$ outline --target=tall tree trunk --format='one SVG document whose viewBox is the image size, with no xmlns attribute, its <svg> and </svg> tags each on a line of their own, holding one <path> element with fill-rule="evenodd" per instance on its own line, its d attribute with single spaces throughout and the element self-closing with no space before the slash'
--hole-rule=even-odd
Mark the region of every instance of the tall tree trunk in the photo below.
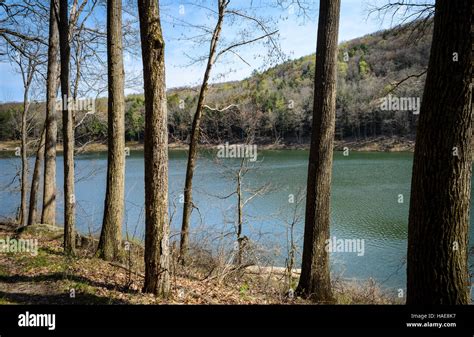
<svg viewBox="0 0 474 337">
<path fill-rule="evenodd" d="M 46 97 L 47 101 L 46 108 L 46 127 L 45 150 L 44 178 L 43 199 L 41 222 L 53 225 L 55 224 L 56 208 L 56 153 L 57 131 L 57 121 L 55 104 L 58 84 L 58 61 L 59 35 L 56 14 L 59 8 L 58 4 L 58 0 L 51 0 L 50 5 L 49 39 L 48 50 L 47 81 L 47 90 Z"/>
<path fill-rule="evenodd" d="M 74 124 L 72 111 L 68 105 L 69 91 L 69 66 L 70 56 L 69 17 L 68 0 L 60 0 L 59 17 L 60 50 L 61 66 L 61 76 L 62 110 L 63 132 L 64 162 L 64 250 L 66 255 L 73 255 L 75 250 L 75 236 L 74 232 L 75 222 L 75 205 L 74 182 Z"/>
<path fill-rule="evenodd" d="M 29 212 L 27 225 L 29 226 L 35 224 L 37 220 L 37 198 L 39 190 L 40 181 L 41 175 L 41 169 L 42 163 L 44 159 L 46 130 L 46 123 L 42 131 L 36 153 L 36 157 L 35 162 L 32 179 L 30 195 L 29 206 Z"/>
<path fill-rule="evenodd" d="M 20 218 L 20 224 L 22 227 L 27 225 L 27 200 L 28 178 L 28 166 L 27 143 L 27 116 L 30 104 L 29 101 L 29 90 L 30 82 L 26 82 L 24 88 L 23 109 L 22 113 L 21 126 L 21 188 Z M 30 66 L 28 66 L 28 74 L 26 76 L 29 80 L 30 74 Z"/>
<path fill-rule="evenodd" d="M 219 40 L 226 7 L 228 3 L 227 1 L 219 0 L 219 10 L 218 19 L 211 39 L 209 55 L 207 64 L 197 103 L 196 111 L 193 118 L 189 148 L 184 191 L 184 199 L 182 223 L 180 243 L 180 250 L 179 259 L 181 264 L 186 264 L 186 258 L 189 242 L 189 226 L 193 207 L 192 194 L 192 186 L 198 145 L 200 137 L 200 125 L 204 102 L 208 86 L 210 74 L 215 61 L 217 45 Z"/>
<path fill-rule="evenodd" d="M 468 0 L 446 1 L 436 0 L 434 27 L 430 58 L 418 124 L 412 176 L 408 236 L 407 282 L 407 304 L 439 304 L 448 305 L 469 303 L 468 262 L 468 244 L 472 154 L 471 150 L 472 92 L 470 85 L 472 79 L 471 48 L 470 38 L 471 30 L 472 1 Z"/>
<path fill-rule="evenodd" d="M 320 0 L 320 9 L 317 42 L 314 102 L 313 120 L 308 172 L 304 240 L 302 270 L 297 292 L 303 296 L 318 302 L 328 302 L 332 300 L 330 277 L 329 257 L 326 248 L 326 242 L 329 238 L 330 232 L 330 202 L 332 167 L 333 147 L 335 127 L 337 48 L 340 5 L 340 0 Z"/>
<path fill-rule="evenodd" d="M 236 191 L 237 197 L 237 213 L 238 217 L 237 230 L 237 241 L 238 245 L 237 260 L 237 266 L 241 266 L 243 262 L 243 251 L 245 243 L 245 237 L 242 236 L 243 224 L 243 201 L 242 180 L 242 176 L 245 162 L 245 158 L 242 158 L 239 170 L 237 174 L 237 187 Z"/>
<path fill-rule="evenodd" d="M 104 209 L 104 215 L 101 234 L 98 249 L 98 256 L 107 260 L 120 260 L 120 249 L 122 234 L 122 230 L 124 199 L 125 159 L 125 134 L 124 99 L 124 72 L 122 50 L 122 0 L 109 0 L 107 3 L 107 38 L 108 60 L 108 156 L 107 181 L 106 194 Z"/>
<path fill-rule="evenodd" d="M 143 291 L 149 293 L 153 293 L 158 296 L 167 297 L 170 291 L 170 275 L 168 197 L 168 136 L 164 52 L 164 41 L 162 35 L 159 7 L 159 0 L 138 0 L 144 80 L 145 108 L 145 140 L 144 144 L 145 160 L 145 258 L 145 281 Z"/>
</svg>

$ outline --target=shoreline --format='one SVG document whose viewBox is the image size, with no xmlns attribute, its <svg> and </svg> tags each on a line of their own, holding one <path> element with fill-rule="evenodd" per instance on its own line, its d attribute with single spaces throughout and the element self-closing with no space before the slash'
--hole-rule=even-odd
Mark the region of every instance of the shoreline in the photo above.
<svg viewBox="0 0 474 337">
<path fill-rule="evenodd" d="M 415 141 L 409 138 L 401 137 L 376 137 L 378 138 L 334 140 L 334 151 L 343 151 L 347 148 L 349 151 L 364 152 L 414 152 Z M 309 150 L 310 143 L 287 143 L 269 143 L 257 144 L 259 150 Z M 92 142 L 81 148 L 77 149 L 79 154 L 102 152 L 107 152 L 107 144 L 99 142 Z M 7 141 L 0 141 L 0 153 L 9 153 L 14 152 L 20 145 L 20 141 L 12 140 Z M 168 145 L 168 150 L 188 150 L 188 144 L 181 142 L 173 142 Z M 132 151 L 143 151 L 144 144 L 136 141 L 126 142 L 126 146 Z M 217 147 L 218 143 L 214 144 L 200 144 L 200 149 L 211 149 Z M 57 144 L 57 152 L 63 152 L 62 144 Z"/>
</svg>

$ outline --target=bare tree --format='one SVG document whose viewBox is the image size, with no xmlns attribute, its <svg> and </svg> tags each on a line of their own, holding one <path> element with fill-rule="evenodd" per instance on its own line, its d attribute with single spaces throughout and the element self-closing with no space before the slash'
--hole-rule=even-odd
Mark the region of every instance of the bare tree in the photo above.
<svg viewBox="0 0 474 337">
<path fill-rule="evenodd" d="M 69 104 L 70 91 L 69 78 L 70 48 L 70 33 L 68 0 L 60 0 L 58 22 L 60 42 L 61 76 L 62 109 L 64 162 L 64 250 L 67 255 L 75 255 L 75 232 L 74 234 L 75 220 L 74 167 L 74 123 L 72 110 Z"/>
<path fill-rule="evenodd" d="M 249 252 L 251 242 L 248 236 L 244 234 L 246 230 L 245 226 L 246 222 L 245 213 L 247 207 L 251 201 L 268 193 L 272 186 L 267 182 L 257 186 L 252 184 L 246 183 L 247 175 L 251 172 L 257 172 L 260 167 L 261 161 L 258 161 L 257 145 L 254 144 L 255 134 L 255 125 L 251 124 L 245 126 L 243 122 L 242 130 L 245 135 L 245 139 L 243 143 L 230 145 L 239 155 L 238 163 L 236 166 L 234 157 L 226 158 L 224 148 L 219 149 L 217 155 L 216 162 L 222 169 L 222 174 L 226 179 L 230 180 L 235 187 L 231 193 L 225 196 L 214 196 L 222 200 L 229 199 L 235 196 L 235 217 L 233 221 L 236 247 L 234 250 L 234 257 L 232 262 L 238 271 L 250 263 L 245 252 Z M 244 118 L 250 114 L 246 108 L 238 109 L 236 105 L 236 114 L 238 118 Z M 219 110 L 216 108 L 206 107 L 211 110 Z M 229 106 L 220 110 L 223 111 L 229 109 Z"/>
<path fill-rule="evenodd" d="M 27 118 L 30 106 L 29 93 L 30 89 L 36 69 L 37 63 L 37 55 L 33 55 L 33 57 L 28 59 L 25 65 L 21 58 L 18 61 L 18 65 L 21 71 L 24 91 L 23 100 L 23 105 L 21 127 L 21 159 L 22 163 L 21 184 L 21 207 L 20 205 L 21 213 L 20 222 L 21 226 L 26 226 L 27 222 L 27 200 L 28 178 L 28 167 L 27 140 L 28 136 L 27 131 Z"/>
<path fill-rule="evenodd" d="M 124 206 L 125 162 L 125 130 L 124 101 L 124 76 L 122 42 L 122 9 L 121 0 L 109 0 L 107 3 L 107 37 L 108 59 L 108 86 L 109 90 L 108 103 L 108 155 L 107 184 L 102 229 L 98 249 L 98 256 L 107 260 L 118 260 L 120 257 L 120 249 L 122 233 L 123 211 Z"/>
<path fill-rule="evenodd" d="M 266 183 L 260 186 L 251 189 L 244 186 L 244 181 L 246 174 L 257 167 L 252 167 L 249 162 L 249 158 L 243 157 L 240 162 L 238 169 L 235 173 L 237 203 L 236 205 L 237 213 L 236 230 L 237 252 L 237 257 L 235 261 L 238 267 L 240 268 L 245 266 L 244 254 L 250 242 L 248 237 L 244 233 L 244 210 L 246 205 L 252 200 L 257 197 L 264 195 L 269 191 L 270 185 Z M 251 146 L 248 140 L 245 145 L 249 145 Z M 249 141 L 252 138 L 248 138 Z"/>
<path fill-rule="evenodd" d="M 170 290 L 169 222 L 168 215 L 168 136 L 164 52 L 164 42 L 161 27 L 159 4 L 159 0 L 138 0 L 138 4 L 142 50 L 145 102 L 145 203 L 145 281 L 143 291 L 163 297 L 168 297 Z"/>
<path fill-rule="evenodd" d="M 432 28 L 435 5 L 433 0 L 389 0 L 382 5 L 369 5 L 368 16 L 377 16 L 381 22 L 385 20 L 389 17 L 391 25 L 397 24 L 402 32 L 406 30 L 411 31 L 407 36 L 407 43 L 414 43 L 430 32 Z M 424 82 L 427 70 L 426 68 L 416 73 L 411 74 L 391 83 L 386 87 L 381 90 L 381 95 L 386 96 L 396 91 L 399 87 L 413 79 L 417 79 L 421 78 Z"/>
<path fill-rule="evenodd" d="M 229 8 L 230 0 L 218 0 L 217 5 L 217 11 L 211 10 L 218 17 L 210 39 L 209 54 L 204 58 L 207 62 L 199 94 L 191 128 L 184 192 L 184 200 L 182 222 L 179 260 L 182 265 L 186 264 L 186 258 L 189 242 L 189 229 L 192 210 L 194 206 L 192 198 L 193 179 L 197 156 L 197 151 L 200 139 L 200 126 L 207 92 L 212 69 L 218 58 L 228 53 L 231 53 L 247 64 L 249 64 L 235 51 L 240 47 L 248 45 L 264 39 L 268 39 L 275 50 L 280 51 L 272 37 L 278 31 L 270 31 L 265 22 L 243 11 Z M 226 16 L 229 19 L 238 19 L 244 21 L 249 21 L 256 25 L 256 31 L 262 32 L 262 35 L 254 37 L 245 36 L 222 47 L 218 48 L 221 38 L 221 33 Z M 198 27 L 205 31 L 209 32 L 208 28 Z"/>
<path fill-rule="evenodd" d="M 67 0 L 60 0 L 59 11 L 57 17 L 59 29 L 61 70 L 60 74 L 62 99 L 62 122 L 64 169 L 64 248 L 66 255 L 75 255 L 75 221 L 76 213 L 75 178 L 74 156 L 75 148 L 75 116 L 74 111 L 77 107 L 71 107 L 69 103 L 76 103 L 80 75 L 79 77 L 81 63 L 76 61 L 76 75 L 73 87 L 73 91 L 71 96 L 70 75 L 71 48 L 73 37 L 83 31 L 85 22 L 95 7 L 96 1 L 93 1 L 89 12 L 83 19 L 79 25 L 79 19 L 89 0 L 82 0 L 81 4 L 78 0 L 74 0 L 69 11 L 69 5 Z"/>
<path fill-rule="evenodd" d="M 466 43 L 466 38 L 472 34 L 472 2 L 468 0 L 448 1 L 437 0 L 436 5 L 431 52 L 419 120 L 416 141 L 412 177 L 408 234 L 407 277 L 407 304 L 439 304 L 448 305 L 469 303 L 468 258 L 469 218 L 471 191 L 472 151 L 472 53 L 471 44 Z"/>
<path fill-rule="evenodd" d="M 435 10 L 434 0 L 388 0 L 379 5 L 374 1 L 374 5 L 369 3 L 368 10 L 368 16 L 377 16 L 380 21 L 385 21 L 389 17 L 391 25 L 398 25 L 401 30 L 407 30 L 411 32 L 408 34 L 407 43 L 411 43 L 415 42 L 428 32 L 427 31 L 431 28 L 433 22 L 434 8 Z"/>
<path fill-rule="evenodd" d="M 296 236 L 295 229 L 302 221 L 302 215 L 300 211 L 302 208 L 304 211 L 305 191 L 301 188 L 296 195 L 291 195 L 293 206 L 290 211 L 285 212 L 286 216 L 285 226 L 286 228 L 287 254 L 286 262 L 287 286 L 288 294 L 294 292 L 294 286 L 293 284 L 295 280 L 294 273 L 295 272 L 296 256 L 298 252 L 297 247 L 297 240 Z"/>
<path fill-rule="evenodd" d="M 179 260 L 184 265 L 186 261 L 186 255 L 189 243 L 189 226 L 192 208 L 192 183 L 194 172 L 197 153 L 197 148 L 200 131 L 200 124 L 204 101 L 205 96 L 211 71 L 215 61 L 216 51 L 222 27 L 225 11 L 229 3 L 229 0 L 218 0 L 218 19 L 211 40 L 208 60 L 203 80 L 200 91 L 197 105 L 192 124 L 185 181 L 183 213 L 181 235 Z"/>
<path fill-rule="evenodd" d="M 329 257 L 325 247 L 325 242 L 329 238 L 330 218 L 330 201 L 333 147 L 335 128 L 337 48 L 339 23 L 340 0 L 321 0 L 320 2 L 316 57 L 317 57 L 315 80 L 312 132 L 308 170 L 307 191 L 302 269 L 297 291 L 301 296 L 308 297 L 317 302 L 332 302 L 332 293 L 330 279 Z"/>
<path fill-rule="evenodd" d="M 56 154 L 57 132 L 57 121 L 55 101 L 57 93 L 59 68 L 58 56 L 59 42 L 59 33 L 57 20 L 56 16 L 59 9 L 59 0 L 50 0 L 50 7 L 48 53 L 46 103 L 46 129 L 45 146 L 43 200 L 41 222 L 54 225 L 56 218 Z"/>
<path fill-rule="evenodd" d="M 20 205 L 19 220 L 20 226 L 26 226 L 28 219 L 27 193 L 28 189 L 28 136 L 30 132 L 29 121 L 33 118 L 30 116 L 30 97 L 34 81 L 39 78 L 40 68 L 44 62 L 44 42 L 40 37 L 41 31 L 37 25 L 31 25 L 27 24 L 28 16 L 32 14 L 33 8 L 24 3 L 17 4 L 4 4 L 5 14 L 0 17 L 0 20 L 5 28 L 0 29 L 0 36 L 6 43 L 6 50 L 0 54 L 6 57 L 17 66 L 23 82 L 23 103 L 21 115 L 20 129 L 21 141 L 20 153 L 21 161 L 20 186 L 20 192 L 21 200 Z"/>
<path fill-rule="evenodd" d="M 21 116 L 21 176 L 20 180 L 21 192 L 21 196 L 19 220 L 20 225 L 22 226 L 26 225 L 26 217 L 27 211 L 26 206 L 26 202 L 28 183 L 28 170 L 27 147 L 27 130 L 26 125 L 27 115 L 29 107 L 28 93 L 29 89 L 29 84 L 24 83 L 24 97 L 23 108 Z M 23 78 L 25 77 L 24 69 L 22 71 Z M 29 78 L 29 74 L 25 75 Z M 27 74 L 29 71 L 27 69 Z"/>
<path fill-rule="evenodd" d="M 57 42 L 49 44 L 45 42 L 50 34 L 57 30 L 57 21 L 52 22 L 56 27 L 52 31 L 48 29 L 48 24 L 51 20 L 51 7 L 36 1 L 24 0 L 23 1 L 2 3 L 2 7 L 5 11 L 0 16 L 1 27 L 0 35 L 12 49 L 21 47 L 22 52 L 18 54 L 25 58 L 32 57 L 32 49 L 39 48 L 35 54 L 37 66 L 38 81 L 47 81 L 47 119 L 54 115 L 48 112 L 55 108 L 56 93 L 59 87 L 59 68 L 54 70 L 55 76 L 51 76 L 49 69 L 52 69 L 49 63 L 46 70 L 46 58 L 51 63 L 55 59 L 48 57 L 48 53 L 55 49 L 56 58 L 59 46 Z M 74 63 L 76 72 L 72 86 L 73 99 L 77 98 L 80 74 L 89 72 L 79 69 L 83 64 L 88 68 L 92 68 L 90 63 L 96 54 L 80 53 L 78 51 L 93 49 L 97 49 L 98 32 L 89 33 L 89 26 L 85 24 L 90 17 L 98 0 L 73 0 L 71 8 L 71 18 L 69 25 L 71 30 L 70 39 L 75 42 L 81 35 L 88 35 L 84 38 L 86 42 L 78 48 L 74 48 L 76 58 Z M 45 204 L 46 213 L 55 212 L 55 197 L 49 199 L 50 192 L 56 194 L 56 180 L 55 176 L 56 164 L 56 145 L 49 147 L 50 155 L 45 166 L 46 177 L 44 197 L 50 201 Z M 37 157 L 43 155 L 45 144 L 36 151 L 37 156 L 31 184 L 30 208 L 29 213 L 36 212 L 36 202 L 39 186 L 35 189 L 39 182 L 40 177 L 37 173 L 41 168 L 42 158 Z M 50 133 L 55 145 L 57 132 L 56 119 L 51 123 L 45 122 L 45 128 L 52 124 L 55 131 Z M 32 116 L 32 123 L 29 127 L 37 130 L 38 118 Z M 28 222 L 37 220 L 35 213 L 32 218 L 28 215 Z M 48 76 L 55 79 L 53 85 L 48 80 Z M 55 214 L 50 217 L 54 224 Z M 56 68 L 61 65 L 55 60 Z M 54 16 L 57 20 L 58 13 L 54 12 Z M 7 55 L 2 50 L 0 55 Z M 27 129 L 27 134 L 32 133 Z M 85 14 L 81 18 L 81 12 Z M 37 144 L 43 144 L 39 140 Z M 57 35 L 56 31 L 53 35 Z"/>
<path fill-rule="evenodd" d="M 45 138 L 46 132 L 45 126 L 43 126 L 39 142 L 37 147 L 32 179 L 30 194 L 29 205 L 28 221 L 27 225 L 29 226 L 37 222 L 37 202 L 40 182 L 41 176 L 41 170 L 42 164 L 44 160 L 45 142 Z"/>
</svg>

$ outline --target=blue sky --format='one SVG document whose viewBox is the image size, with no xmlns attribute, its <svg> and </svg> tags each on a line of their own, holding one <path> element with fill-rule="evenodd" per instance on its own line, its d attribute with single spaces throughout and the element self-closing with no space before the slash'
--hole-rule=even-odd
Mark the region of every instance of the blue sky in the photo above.
<svg viewBox="0 0 474 337">
<path fill-rule="evenodd" d="M 162 0 L 162 11 L 163 31 L 166 43 L 166 80 L 168 88 L 199 84 L 202 78 L 205 64 L 200 63 L 187 66 L 190 62 L 188 55 L 204 55 L 208 49 L 209 43 L 194 43 L 190 41 L 184 41 L 178 38 L 195 34 L 195 30 L 174 25 L 179 19 L 194 24 L 205 24 L 212 27 L 214 20 L 207 10 L 195 6 L 187 2 L 181 2 L 169 0 Z M 314 53 L 316 44 L 317 23 L 318 9 L 316 4 L 313 10 L 309 12 L 310 18 L 303 19 L 295 8 L 261 8 L 256 10 L 257 14 L 265 18 L 274 18 L 276 27 L 279 31 L 281 50 L 292 59 Z M 368 18 L 368 9 L 371 4 L 383 2 L 383 0 L 342 0 L 340 23 L 339 41 L 345 41 L 389 27 L 392 23 L 388 20 L 382 21 L 373 15 Z M 254 69 L 261 69 L 268 65 L 268 61 L 262 56 L 267 52 L 264 45 L 260 43 L 238 50 L 239 55 L 243 57 L 250 65 L 245 64 L 231 53 L 216 64 L 212 81 L 222 81 L 239 80 L 249 76 Z M 21 78 L 14 66 L 8 63 L 0 63 L 0 101 L 20 101 L 22 97 L 22 85 Z M 125 67 L 126 77 L 141 73 L 141 61 L 138 57 L 131 55 L 125 55 Z M 238 27 L 228 25 L 224 27 L 222 35 L 228 37 L 223 43 L 230 43 L 229 36 L 236 36 Z M 249 1 L 235 0 L 231 2 L 231 7 L 237 8 L 248 5 Z M 141 92 L 141 86 L 127 88 L 126 93 Z M 215 1 L 209 0 L 195 0 L 194 3 L 213 5 Z M 102 7 L 97 11 L 97 17 L 105 19 Z M 251 5 L 258 8 L 259 2 L 254 0 Z M 260 0 L 261 2 L 270 0 Z"/>
</svg>

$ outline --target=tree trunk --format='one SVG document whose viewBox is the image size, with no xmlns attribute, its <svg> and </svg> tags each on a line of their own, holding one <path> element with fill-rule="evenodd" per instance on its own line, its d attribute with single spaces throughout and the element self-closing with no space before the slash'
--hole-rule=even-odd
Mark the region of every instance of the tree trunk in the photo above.
<svg viewBox="0 0 474 337">
<path fill-rule="evenodd" d="M 107 38 L 108 60 L 108 158 L 106 195 L 104 209 L 104 215 L 101 234 L 98 249 L 98 256 L 111 261 L 120 259 L 120 250 L 122 234 L 122 230 L 124 199 L 125 159 L 125 127 L 124 104 L 124 72 L 122 50 L 122 7 L 121 0 L 109 0 L 107 3 Z"/>
<path fill-rule="evenodd" d="M 64 250 L 66 255 L 74 255 L 75 247 L 75 236 L 74 232 L 75 220 L 75 206 L 74 183 L 74 124 L 72 111 L 68 105 L 69 91 L 69 64 L 70 58 L 69 27 L 69 17 L 68 0 L 60 0 L 59 19 L 60 50 L 61 64 L 61 82 L 62 104 L 63 137 L 64 159 Z"/>
<path fill-rule="evenodd" d="M 29 206 L 29 212 L 27 225 L 29 226 L 35 224 L 37 219 L 37 198 L 39 190 L 41 170 L 42 163 L 44 159 L 45 146 L 46 124 L 43 128 L 37 150 L 35 162 L 32 179 L 30 195 Z"/>
<path fill-rule="evenodd" d="M 20 224 L 22 227 L 27 225 L 27 200 L 28 178 L 28 166 L 27 143 L 27 116 L 30 105 L 28 95 L 29 91 L 29 87 L 31 82 L 28 81 L 30 77 L 30 66 L 28 66 L 28 74 L 25 75 L 28 79 L 24 87 L 24 92 L 23 107 L 21 123 L 21 187 L 20 219 Z"/>
<path fill-rule="evenodd" d="M 219 1 L 219 11 L 218 20 L 215 27 L 211 41 L 209 54 L 206 68 L 198 99 L 196 111 L 194 115 L 191 132 L 186 173 L 184 193 L 184 199 L 180 246 L 180 250 L 179 259 L 181 264 L 186 264 L 186 258 L 189 242 L 189 227 L 191 215 L 193 207 L 192 194 L 192 188 L 193 178 L 197 153 L 197 149 L 200 137 L 200 125 L 203 107 L 208 85 L 210 74 L 215 61 L 217 44 L 219 40 L 227 2 L 223 1 Z"/>
<path fill-rule="evenodd" d="M 472 75 L 470 34 L 471 36 L 471 10 L 472 2 L 468 0 L 446 1 L 437 0 L 436 4 L 432 45 L 426 81 L 418 124 L 412 176 L 408 236 L 407 287 L 407 304 L 427 305 L 436 304 L 448 305 L 469 303 L 468 244 L 472 157 L 471 148 L 471 125 L 472 119 L 471 102 L 472 90 L 470 86 Z"/>
<path fill-rule="evenodd" d="M 320 0 L 320 9 L 317 42 L 313 122 L 308 172 L 304 240 L 301 276 L 297 291 L 301 295 L 318 302 L 332 302 L 332 294 L 330 280 L 330 274 L 329 257 L 326 248 L 326 242 L 329 238 L 330 232 L 330 202 L 332 167 L 334 133 L 335 129 L 337 47 L 338 37 L 340 0 Z"/>
<path fill-rule="evenodd" d="M 145 259 L 145 281 L 143 291 L 163 297 L 168 297 L 170 290 L 170 274 L 168 200 L 168 147 L 167 110 L 165 76 L 164 49 L 164 41 L 162 35 L 158 0 L 138 0 L 144 80 L 145 108 L 145 140 L 144 144 L 145 162 Z"/>
<path fill-rule="evenodd" d="M 47 100 L 46 109 L 46 126 L 45 149 L 44 180 L 42 214 L 40 222 L 53 225 L 55 224 L 56 208 L 56 153 L 57 131 L 57 126 L 56 109 L 55 105 L 58 83 L 58 61 L 59 35 L 56 17 L 56 13 L 59 8 L 58 4 L 58 0 L 51 0 L 50 5 L 49 39 L 48 50 L 47 81 L 47 91 L 46 96 Z"/>
<path fill-rule="evenodd" d="M 245 241 L 244 237 L 242 237 L 243 221 L 243 204 L 242 177 L 243 169 L 245 161 L 245 158 L 242 158 L 241 163 L 239 170 L 237 174 L 237 212 L 238 216 L 237 231 L 237 236 L 238 250 L 237 255 L 237 266 L 241 266 L 243 262 L 243 252 Z"/>
</svg>

